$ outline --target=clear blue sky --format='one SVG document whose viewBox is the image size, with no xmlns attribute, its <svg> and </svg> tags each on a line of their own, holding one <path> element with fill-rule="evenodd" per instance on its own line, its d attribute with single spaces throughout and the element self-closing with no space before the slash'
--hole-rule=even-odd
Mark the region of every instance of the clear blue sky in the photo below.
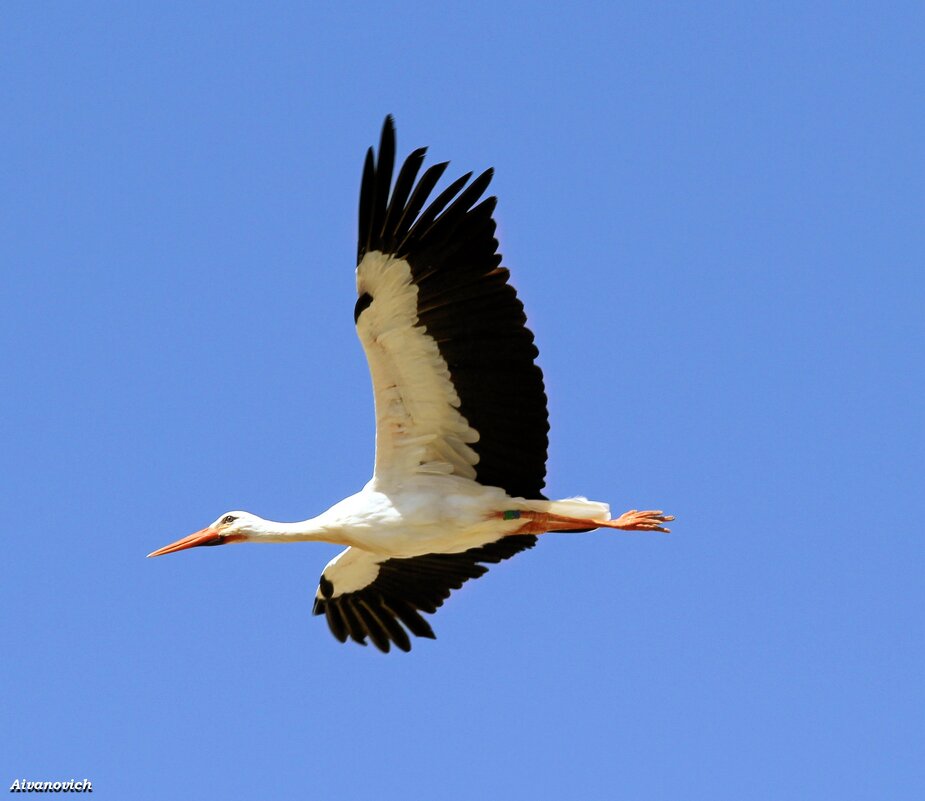
<svg viewBox="0 0 925 801">
<path fill-rule="evenodd" d="M 924 13 L 920 3 L 580 3 L 567 7 L 529 3 L 5 3 L 0 31 L 0 279 L 3 385 L 0 401 L 3 538 L 0 791 L 15 779 L 92 779 L 96 798 L 295 799 L 911 799 L 925 797 L 923 450 Z M 454 174 L 495 166 L 500 245 L 537 336 L 551 404 L 550 495 L 586 494 L 624 509 L 661 507 L 679 516 L 672 535 L 555 535 L 456 594 L 433 620 L 439 639 L 402 656 L 337 644 L 309 604 L 332 545 L 235 546 L 146 560 L 145 554 L 237 507 L 276 519 L 304 519 L 359 488 L 371 474 L 374 423 L 368 375 L 352 325 L 356 208 L 361 161 L 388 112 L 396 116 L 400 153 L 428 144 L 432 161 L 452 159 Z"/>
</svg>

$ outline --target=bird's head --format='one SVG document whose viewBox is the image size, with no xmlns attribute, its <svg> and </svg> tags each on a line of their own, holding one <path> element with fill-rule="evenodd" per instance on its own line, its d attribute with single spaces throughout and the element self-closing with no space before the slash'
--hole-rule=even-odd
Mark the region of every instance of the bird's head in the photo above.
<svg viewBox="0 0 925 801">
<path fill-rule="evenodd" d="M 198 546 L 211 546 L 244 541 L 248 540 L 259 528 L 258 524 L 261 519 L 254 515 L 241 511 L 232 511 L 224 514 L 209 526 L 153 552 L 147 556 L 154 557 Z"/>
</svg>

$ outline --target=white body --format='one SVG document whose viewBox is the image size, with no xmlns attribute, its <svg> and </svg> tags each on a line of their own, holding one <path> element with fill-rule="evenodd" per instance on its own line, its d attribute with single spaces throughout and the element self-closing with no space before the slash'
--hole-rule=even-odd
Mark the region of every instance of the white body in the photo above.
<svg viewBox="0 0 925 801">
<path fill-rule="evenodd" d="M 524 524 L 520 519 L 503 520 L 504 511 L 530 511 L 604 520 L 610 518 L 608 505 L 579 498 L 557 501 L 542 501 L 508 497 L 502 489 L 481 485 L 471 480 L 452 475 L 423 474 L 407 478 L 398 484 L 389 486 L 374 478 L 359 492 L 337 503 L 312 521 L 312 526 L 319 526 L 338 536 L 338 541 L 381 555 L 406 557 L 430 553 L 456 553 L 497 540 L 503 536 L 514 533 Z"/>
</svg>

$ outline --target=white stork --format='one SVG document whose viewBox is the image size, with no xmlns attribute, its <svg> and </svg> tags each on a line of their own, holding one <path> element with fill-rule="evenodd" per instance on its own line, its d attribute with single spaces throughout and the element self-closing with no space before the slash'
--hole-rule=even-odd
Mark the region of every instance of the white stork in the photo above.
<svg viewBox="0 0 925 801">
<path fill-rule="evenodd" d="M 498 253 L 493 214 L 497 198 L 480 199 L 493 176 L 490 168 L 467 186 L 471 172 L 453 182 L 428 205 L 428 197 L 449 164 L 436 164 L 417 177 L 427 149 L 417 149 L 406 159 L 393 186 L 395 135 L 392 117 L 385 118 L 378 156 L 367 151 L 360 192 L 356 324 L 372 377 L 377 425 L 374 475 L 364 488 L 316 517 L 293 523 L 273 522 L 243 511 L 228 512 L 204 529 L 152 553 L 152 557 L 193 547 L 246 541 L 261 542 L 321 541 L 348 546 L 323 569 L 314 603 L 314 614 L 324 614 L 334 637 L 389 651 L 391 644 L 410 651 L 409 633 L 434 639 L 434 632 L 420 613 L 434 613 L 454 589 L 488 571 L 484 563 L 496 563 L 534 546 L 537 534 L 553 531 L 580 532 L 602 527 L 644 531 L 669 531 L 662 525 L 674 518 L 659 511 L 631 511 L 611 521 L 608 505 L 579 497 L 552 501 L 543 497 L 548 427 L 543 375 L 534 361 L 538 353 L 523 310 Z"/>
</svg>

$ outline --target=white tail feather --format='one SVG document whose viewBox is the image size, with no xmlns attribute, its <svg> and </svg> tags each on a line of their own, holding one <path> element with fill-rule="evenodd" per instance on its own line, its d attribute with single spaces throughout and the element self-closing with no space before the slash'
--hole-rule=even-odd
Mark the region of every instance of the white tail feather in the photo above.
<svg viewBox="0 0 925 801">
<path fill-rule="evenodd" d="M 572 498 L 550 501 L 527 501 L 523 504 L 524 508 L 530 511 L 540 512 L 568 517 L 585 518 L 596 520 L 611 520 L 609 505 L 603 502 L 591 501 L 583 497 L 574 497 Z"/>
</svg>

